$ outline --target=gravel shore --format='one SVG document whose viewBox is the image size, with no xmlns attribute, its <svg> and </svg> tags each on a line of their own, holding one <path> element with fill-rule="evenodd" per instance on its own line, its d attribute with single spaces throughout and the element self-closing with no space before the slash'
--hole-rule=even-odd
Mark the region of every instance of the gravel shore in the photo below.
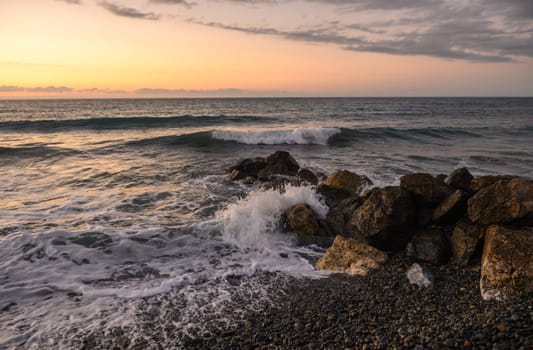
<svg viewBox="0 0 533 350">
<path fill-rule="evenodd" d="M 286 295 L 280 298 L 278 305 L 258 314 L 252 314 L 235 329 L 208 338 L 188 339 L 183 345 L 188 349 L 342 349 L 392 349 L 396 348 L 435 349 L 457 348 L 462 349 L 533 349 L 533 308 L 531 295 L 511 302 L 483 301 L 480 296 L 479 285 L 479 266 L 461 267 L 450 265 L 431 269 L 437 279 L 432 287 L 424 289 L 409 284 L 405 274 L 412 262 L 402 256 L 395 256 L 382 269 L 372 272 L 365 277 L 352 277 L 344 275 L 335 275 L 321 280 L 295 279 L 286 285 Z"/>
</svg>

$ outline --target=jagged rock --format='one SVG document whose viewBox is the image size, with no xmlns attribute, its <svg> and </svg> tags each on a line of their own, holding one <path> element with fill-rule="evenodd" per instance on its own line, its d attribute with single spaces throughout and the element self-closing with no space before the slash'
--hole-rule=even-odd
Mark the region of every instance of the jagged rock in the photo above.
<svg viewBox="0 0 533 350">
<path fill-rule="evenodd" d="M 443 225 L 452 225 L 455 223 L 466 214 L 467 206 L 467 194 L 461 190 L 457 190 L 443 201 L 440 205 L 436 207 L 433 213 L 433 220 L 436 224 Z"/>
<path fill-rule="evenodd" d="M 485 226 L 473 223 L 465 217 L 457 223 L 451 235 L 451 239 L 450 239 L 452 254 L 455 262 L 460 265 L 465 266 L 468 264 L 471 258 L 475 253 L 485 234 Z"/>
<path fill-rule="evenodd" d="M 481 275 L 480 284 L 481 294 L 484 300 L 489 300 L 494 299 L 499 300 L 511 298 L 516 295 L 527 294 L 533 292 L 533 261 L 532 257 L 533 247 L 533 228 L 529 227 L 525 228 L 508 228 L 494 225 L 487 228 L 481 266 Z"/>
<path fill-rule="evenodd" d="M 403 249 L 405 245 L 411 238 L 411 232 L 410 227 L 416 224 L 416 209 L 409 192 L 397 186 L 391 186 L 380 189 L 373 190 L 364 203 L 355 210 L 352 217 L 352 224 L 367 241 L 371 245 L 381 250 L 396 251 Z"/>
<path fill-rule="evenodd" d="M 363 187 L 373 184 L 366 176 L 362 176 L 346 170 L 342 170 L 336 172 L 332 174 L 326 179 L 325 184 L 334 188 L 343 189 L 356 194 L 360 194 L 363 188 Z"/>
<path fill-rule="evenodd" d="M 335 206 L 331 207 L 328 213 L 326 218 L 326 222 L 331 229 L 333 231 L 337 234 L 347 237 L 353 237 L 355 234 L 353 226 L 351 223 L 351 218 L 353 214 L 357 207 L 361 205 L 361 198 L 355 195 L 340 201 Z"/>
<path fill-rule="evenodd" d="M 433 220 L 434 210 L 433 208 L 430 208 L 422 206 L 417 208 L 417 226 L 422 227 L 423 227 L 427 226 L 431 224 Z"/>
<path fill-rule="evenodd" d="M 263 181 L 268 181 L 272 175 L 296 176 L 300 167 L 294 159 L 288 152 L 282 151 L 277 151 L 271 155 L 266 158 L 266 166 L 258 172 L 258 178 Z"/>
<path fill-rule="evenodd" d="M 526 226 L 533 225 L 533 182 L 523 178 L 516 178 L 509 181 L 500 181 L 482 189 L 473 196 L 468 202 L 468 216 L 472 222 L 488 225 L 495 224 L 516 224 Z"/>
<path fill-rule="evenodd" d="M 299 235 L 318 236 L 320 232 L 320 227 L 318 219 L 316 215 L 308 204 L 298 204 L 291 207 L 287 210 L 285 214 L 287 218 L 289 229 L 293 232 Z"/>
<path fill-rule="evenodd" d="M 427 206 L 436 206 L 447 197 L 449 190 L 442 184 L 437 181 L 432 175 L 424 173 L 413 173 L 401 177 L 400 182 L 400 186 L 411 193 L 416 203 Z"/>
<path fill-rule="evenodd" d="M 439 183 L 444 184 L 445 182 L 444 183 L 445 179 L 449 176 L 445 174 L 439 174 L 435 176 L 435 178 Z"/>
<path fill-rule="evenodd" d="M 348 198 L 352 197 L 352 195 L 349 191 L 342 189 L 335 188 L 325 184 L 320 184 L 315 191 L 323 197 L 327 206 L 331 208 L 337 205 L 341 201 Z"/>
<path fill-rule="evenodd" d="M 471 187 L 471 182 L 474 178 L 467 168 L 463 167 L 455 170 L 447 177 L 445 178 L 444 183 L 449 186 L 455 189 L 458 189 L 469 192 Z"/>
<path fill-rule="evenodd" d="M 230 176 L 230 179 L 235 180 L 240 180 L 245 178 L 249 176 L 252 177 L 257 178 L 260 170 L 266 166 L 266 159 L 259 157 L 255 158 L 251 158 L 242 160 L 238 163 L 227 170 L 227 172 Z"/>
<path fill-rule="evenodd" d="M 246 185 L 250 185 L 254 184 L 256 180 L 255 178 L 251 176 L 249 176 L 245 177 L 242 181 L 242 183 Z"/>
<path fill-rule="evenodd" d="M 377 268 L 386 261 L 387 257 L 384 253 L 362 241 L 351 238 L 345 238 L 341 236 L 337 236 L 332 246 L 328 249 L 326 253 L 316 264 L 316 268 L 320 270 L 326 270 L 357 275 L 366 275 L 369 270 Z"/>
<path fill-rule="evenodd" d="M 298 177 L 302 180 L 312 185 L 316 185 L 318 184 L 318 180 L 316 176 L 310 170 L 306 169 L 300 169 L 298 172 Z"/>
<path fill-rule="evenodd" d="M 476 178 L 471 181 L 470 186 L 471 191 L 476 192 L 484 188 L 501 181 L 507 182 L 517 177 L 513 176 L 507 175 L 497 175 L 495 176 L 491 175 L 487 175 L 489 176 L 484 176 Z"/>
<path fill-rule="evenodd" d="M 441 228 L 436 226 L 426 227 L 415 232 L 411 241 L 407 247 L 407 255 L 419 261 L 430 263 L 436 265 L 442 265 L 448 261 L 450 256 L 450 246 L 445 231 Z"/>
<path fill-rule="evenodd" d="M 267 190 L 273 189 L 278 191 L 283 192 L 287 186 L 293 186 L 297 187 L 302 185 L 302 180 L 298 178 L 289 176 L 279 175 L 273 175 L 269 177 L 269 182 L 264 182 L 261 188 Z"/>
<path fill-rule="evenodd" d="M 423 287 L 425 288 L 429 287 L 433 284 L 434 280 L 434 275 L 428 270 L 424 269 L 420 264 L 414 263 L 407 271 L 406 275 L 410 283 L 416 285 L 421 288 Z"/>
</svg>

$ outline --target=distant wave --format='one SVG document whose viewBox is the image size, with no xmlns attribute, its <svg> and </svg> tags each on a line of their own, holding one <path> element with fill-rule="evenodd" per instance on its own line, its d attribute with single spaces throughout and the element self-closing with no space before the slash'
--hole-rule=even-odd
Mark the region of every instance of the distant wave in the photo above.
<svg viewBox="0 0 533 350">
<path fill-rule="evenodd" d="M 298 128 L 291 130 L 275 130 L 253 131 L 242 131 L 220 130 L 213 131 L 212 135 L 214 139 L 226 141 L 232 141 L 245 144 L 263 144 L 267 145 L 288 144 L 310 144 L 327 145 L 330 138 L 335 135 L 341 133 L 341 129 L 337 128 L 317 127 L 310 127 L 306 128 Z"/>
</svg>

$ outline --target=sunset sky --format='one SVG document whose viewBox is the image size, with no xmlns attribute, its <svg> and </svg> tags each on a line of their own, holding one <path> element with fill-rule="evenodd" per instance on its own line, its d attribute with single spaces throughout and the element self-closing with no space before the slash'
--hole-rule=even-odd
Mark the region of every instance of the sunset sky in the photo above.
<svg viewBox="0 0 533 350">
<path fill-rule="evenodd" d="M 248 0 L 0 0 L 0 97 L 175 97 L 306 96 L 533 96 L 533 0 L 506 0 L 447 1 L 427 0 Z"/>
</svg>

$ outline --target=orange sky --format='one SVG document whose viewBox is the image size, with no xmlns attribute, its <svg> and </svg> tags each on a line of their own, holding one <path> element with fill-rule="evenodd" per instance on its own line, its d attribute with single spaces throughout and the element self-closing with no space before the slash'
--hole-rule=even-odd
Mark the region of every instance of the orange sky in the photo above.
<svg viewBox="0 0 533 350">
<path fill-rule="evenodd" d="M 348 11 L 323 4 L 302 1 L 280 5 L 246 5 L 229 1 L 200 1 L 194 6 L 167 5 L 141 1 L 104 2 L 85 0 L 80 5 L 57 0 L 1 0 L 0 12 L 0 97 L 76 97 L 283 96 L 495 96 L 533 96 L 533 60 L 526 50 L 504 52 L 505 46 L 480 47 L 465 34 L 434 35 L 431 26 L 423 22 L 412 28 L 408 25 L 395 28 L 383 27 L 380 23 L 401 13 L 406 18 L 413 18 L 412 9 L 360 9 Z M 415 47 L 411 53 L 405 40 L 395 39 L 397 32 L 425 32 L 430 33 L 417 39 L 421 43 L 432 38 L 434 42 Z M 450 37 L 464 43 L 448 52 L 435 38 L 447 43 Z M 518 44 L 531 42 L 531 31 L 524 34 L 513 34 Z M 356 24 L 367 23 L 374 32 L 349 27 L 356 19 Z M 446 57 L 459 51 L 464 57 Z M 494 27 L 501 21 L 494 16 Z M 367 48 L 369 41 L 376 47 Z"/>
</svg>

